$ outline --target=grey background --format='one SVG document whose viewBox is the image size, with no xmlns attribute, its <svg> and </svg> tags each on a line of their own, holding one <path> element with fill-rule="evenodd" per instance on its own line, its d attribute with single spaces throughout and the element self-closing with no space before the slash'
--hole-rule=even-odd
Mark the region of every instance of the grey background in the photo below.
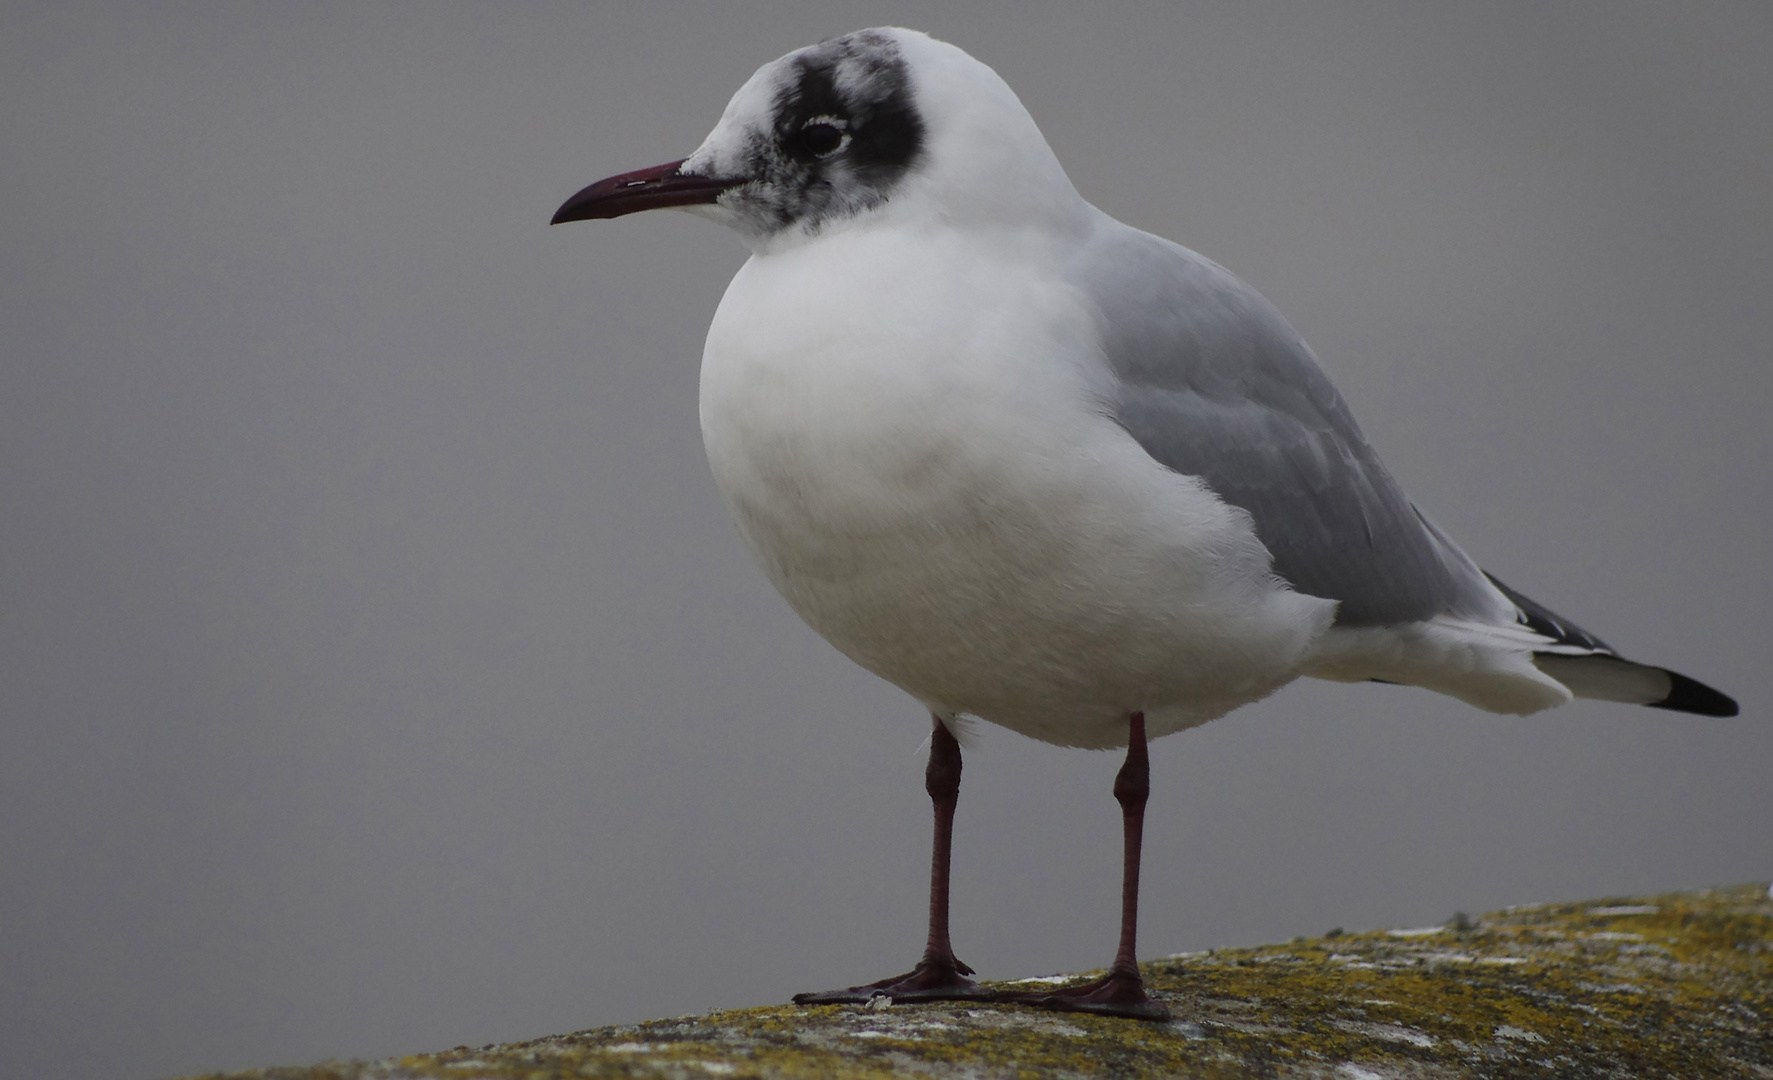
<svg viewBox="0 0 1773 1080">
<path fill-rule="evenodd" d="M 1147 956 L 1345 928 L 1419 924 L 1510 903 L 1702 886 L 1773 875 L 1773 683 L 1767 647 L 1773 254 L 1773 7 L 1750 3 L 1176 6 L 866 4 L 474 6 L 9 4 L 0 27 L 4 356 L 0 376 L 0 1075 L 133 1077 L 482 1043 L 784 997 L 905 969 L 921 947 L 928 835 L 917 709 L 804 629 L 748 563 L 706 476 L 695 411 L 700 338 L 743 247 L 686 214 L 548 229 L 553 207 L 591 179 L 687 154 L 755 66 L 823 36 L 886 21 L 921 27 L 970 49 L 1017 88 L 1085 195 L 1119 217 L 1202 250 L 1263 289 L 1315 346 L 1404 486 L 1488 568 L 1636 656 L 1682 669 L 1739 696 L 1745 717 L 1719 721 L 1589 702 L 1527 719 L 1494 717 L 1420 690 L 1308 683 L 1154 749 L 1142 944 Z M 992 977 L 1095 967 L 1112 953 L 1118 848 L 1112 756 L 1059 750 L 989 730 L 965 767 L 953 922 L 959 954 Z"/>
</svg>

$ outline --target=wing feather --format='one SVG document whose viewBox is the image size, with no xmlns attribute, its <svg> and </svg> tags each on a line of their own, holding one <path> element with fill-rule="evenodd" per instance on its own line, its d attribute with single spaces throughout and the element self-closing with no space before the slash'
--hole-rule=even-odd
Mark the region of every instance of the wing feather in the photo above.
<svg viewBox="0 0 1773 1080">
<path fill-rule="evenodd" d="M 1339 601 L 1337 625 L 1364 626 L 1420 621 L 1440 615 L 1513 617 L 1470 559 L 1419 515 L 1380 461 L 1304 342 L 1256 291 L 1206 258 L 1161 238 L 1126 228 L 1110 230 L 1083 251 L 1072 278 L 1094 302 L 1112 381 L 1105 408 L 1153 458 L 1170 469 L 1203 479 L 1222 499 L 1249 512 L 1278 574 L 1298 591 Z"/>
</svg>

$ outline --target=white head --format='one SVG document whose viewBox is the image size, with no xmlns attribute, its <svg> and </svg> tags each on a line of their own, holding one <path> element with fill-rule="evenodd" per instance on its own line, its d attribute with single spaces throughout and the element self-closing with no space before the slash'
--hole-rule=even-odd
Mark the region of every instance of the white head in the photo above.
<svg viewBox="0 0 1773 1080">
<path fill-rule="evenodd" d="M 1018 98 L 994 72 L 958 48 L 911 30 L 875 27 L 802 48 L 760 68 L 732 98 L 718 125 L 688 159 L 599 181 L 577 194 L 556 213 L 555 222 L 607 217 L 663 206 L 683 206 L 733 228 L 758 250 L 768 250 L 838 229 L 921 216 L 954 225 L 1056 223 L 1080 219 L 1085 207 Z"/>
</svg>

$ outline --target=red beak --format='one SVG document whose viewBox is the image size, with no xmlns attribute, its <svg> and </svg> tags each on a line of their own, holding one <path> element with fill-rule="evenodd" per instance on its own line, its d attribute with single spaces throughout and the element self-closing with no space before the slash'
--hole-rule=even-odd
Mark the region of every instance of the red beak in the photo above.
<svg viewBox="0 0 1773 1080">
<path fill-rule="evenodd" d="M 554 214 L 551 224 L 584 220 L 613 218 L 645 210 L 713 203 L 719 195 L 740 182 L 701 176 L 679 174 L 680 160 L 606 178 L 589 185 L 567 200 Z"/>
</svg>

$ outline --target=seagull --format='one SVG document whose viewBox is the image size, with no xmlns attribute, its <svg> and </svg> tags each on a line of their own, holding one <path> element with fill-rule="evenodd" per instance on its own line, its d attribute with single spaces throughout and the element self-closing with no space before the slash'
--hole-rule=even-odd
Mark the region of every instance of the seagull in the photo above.
<svg viewBox="0 0 1773 1080">
<path fill-rule="evenodd" d="M 1420 686 L 1496 713 L 1527 714 L 1585 697 L 1718 717 L 1738 714 L 1736 701 L 1682 674 L 1625 659 L 1599 638 L 1484 572 L 1401 491 L 1302 339 L 1258 292 L 1198 253 L 1116 221 L 1081 198 L 1024 106 L 997 73 L 959 48 L 912 30 L 875 27 L 802 48 L 760 68 L 738 91 L 705 141 L 688 158 L 596 181 L 560 206 L 554 224 L 678 207 L 732 228 L 753 250 L 715 312 L 701 363 L 700 418 L 712 474 L 748 549 L 793 610 L 851 660 L 911 694 L 934 719 L 925 784 L 935 813 L 928 944 L 913 971 L 854 987 L 796 996 L 804 1004 L 939 1000 L 1000 1001 L 1148 1020 L 1168 1019 L 1168 1007 L 1145 991 L 1135 959 L 1142 820 L 1149 789 L 1148 740 L 1204 724 L 1302 677 Z M 1127 750 L 1112 792 L 1122 808 L 1124 856 L 1119 947 L 1105 977 L 1074 987 L 1015 993 L 981 986 L 949 943 L 949 863 L 965 724 L 975 718 L 1060 746 Z"/>
</svg>

